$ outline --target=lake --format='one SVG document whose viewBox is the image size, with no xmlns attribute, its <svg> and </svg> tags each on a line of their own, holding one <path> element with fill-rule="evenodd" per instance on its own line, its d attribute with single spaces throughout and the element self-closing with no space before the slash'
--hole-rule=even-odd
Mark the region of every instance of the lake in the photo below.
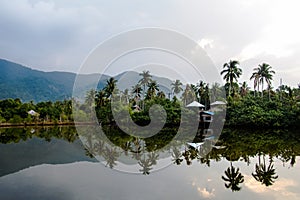
<svg viewBox="0 0 300 200">
<path fill-rule="evenodd" d="M 0 199 L 110 199 L 114 200 L 149 199 L 257 199 L 283 199 L 287 200 L 300 199 L 299 185 L 300 181 L 300 149 L 299 130 L 248 130 L 224 129 L 219 139 L 214 136 L 213 130 L 200 130 L 196 137 L 187 137 L 188 141 L 174 135 L 175 130 L 166 129 L 156 137 L 144 139 L 122 134 L 121 130 L 111 127 L 106 127 L 104 133 L 106 137 L 100 137 L 90 134 L 91 127 L 81 127 L 87 131 L 85 135 L 77 136 L 75 127 L 69 126 L 64 127 L 16 128 L 0 128 Z"/>
</svg>

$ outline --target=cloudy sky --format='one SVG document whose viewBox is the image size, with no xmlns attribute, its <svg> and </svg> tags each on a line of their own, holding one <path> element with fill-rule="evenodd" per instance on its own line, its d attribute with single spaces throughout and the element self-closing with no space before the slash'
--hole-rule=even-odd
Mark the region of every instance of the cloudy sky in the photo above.
<svg viewBox="0 0 300 200">
<path fill-rule="evenodd" d="M 300 14 L 300 2 L 296 0 L 215 0 L 171 0 L 159 1 L 133 0 L 112 1 L 96 0 L 85 1 L 79 0 L 20 0 L 16 1 L 6 0 L 1 0 L 0 5 L 0 57 L 9 60 L 37 69 L 48 71 L 56 70 L 77 72 L 80 66 L 88 55 L 97 45 L 113 35 L 136 28 L 149 27 L 160 27 L 175 30 L 188 36 L 199 43 L 211 58 L 217 68 L 221 71 L 223 63 L 233 59 L 239 59 L 244 73 L 240 80 L 249 80 L 254 67 L 263 62 L 269 63 L 276 72 L 274 79 L 274 86 L 277 87 L 281 77 L 284 84 L 295 86 L 300 82 L 300 28 L 299 24 Z"/>
</svg>

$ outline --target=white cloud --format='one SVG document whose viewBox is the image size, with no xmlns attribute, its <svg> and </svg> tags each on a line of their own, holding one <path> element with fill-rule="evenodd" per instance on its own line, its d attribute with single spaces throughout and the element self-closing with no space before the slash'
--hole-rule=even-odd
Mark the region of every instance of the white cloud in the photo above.
<svg viewBox="0 0 300 200">
<path fill-rule="evenodd" d="M 228 62 L 230 58 L 236 58 L 244 62 L 254 60 L 259 63 L 263 62 L 274 63 L 275 70 L 287 72 L 279 75 L 287 78 L 287 84 L 295 85 L 298 78 L 290 70 L 295 72 L 299 68 L 300 30 L 298 23 L 300 16 L 299 12 L 300 2 L 296 0 L 279 1 L 263 0 L 239 0 L 218 1 L 192 0 L 188 2 L 177 0 L 169 0 L 161 2 L 143 1 L 138 0 L 113 2 L 109 1 L 87 1 L 75 0 L 71 2 L 66 0 L 19 0 L 18 2 L 9 0 L 1 0 L 0 5 L 0 57 L 11 60 L 44 70 L 57 70 L 76 71 L 84 59 L 92 49 L 109 37 L 123 31 L 135 28 L 152 26 L 173 29 L 189 36 L 199 43 L 213 60 L 220 70 L 224 62 Z"/>
<path fill-rule="evenodd" d="M 216 191 L 213 189 L 210 191 L 209 191 L 205 188 L 197 187 L 197 191 L 198 191 L 201 197 L 210 199 L 216 196 L 215 195 L 214 193 Z"/>
<path fill-rule="evenodd" d="M 262 195 L 273 196 L 275 200 L 276 199 L 280 200 L 282 199 L 286 199 L 295 200 L 300 198 L 297 194 L 298 193 L 291 192 L 290 187 L 297 187 L 297 185 L 294 180 L 288 179 L 284 179 L 284 178 L 277 180 L 276 181 L 272 186 L 267 187 L 263 185 L 252 177 L 248 175 L 245 175 L 245 186 L 252 191 L 256 193 L 258 193 Z"/>
</svg>

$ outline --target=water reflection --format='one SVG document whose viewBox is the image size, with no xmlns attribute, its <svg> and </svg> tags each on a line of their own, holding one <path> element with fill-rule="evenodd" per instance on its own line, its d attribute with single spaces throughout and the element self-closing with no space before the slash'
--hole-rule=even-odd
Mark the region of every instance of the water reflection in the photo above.
<svg viewBox="0 0 300 200">
<path fill-rule="evenodd" d="M 187 134 L 179 137 L 174 141 L 174 133 L 172 129 L 164 129 L 160 135 L 151 139 L 147 138 L 146 139 L 125 135 L 118 129 L 111 127 L 106 127 L 106 131 L 107 140 L 89 132 L 90 128 L 82 127 L 87 130 L 85 135 L 80 139 L 84 141 L 85 146 L 81 146 L 74 127 L 48 127 L 44 128 L 16 128 L 0 129 L 1 177 L 32 166 L 36 166 L 46 163 L 51 163 L 55 164 L 79 161 L 91 161 L 95 162 L 94 156 L 108 168 L 113 168 L 121 167 L 129 171 L 131 170 L 144 175 L 151 175 L 154 170 L 162 163 L 168 163 L 179 170 L 193 170 L 198 166 L 203 166 L 213 168 L 218 164 L 218 182 L 223 185 L 223 188 L 230 191 L 242 191 L 246 185 L 248 189 L 254 186 L 253 181 L 264 187 L 278 187 L 275 182 L 284 180 L 278 170 L 280 164 L 288 169 L 297 166 L 297 158 L 300 152 L 300 143 L 295 130 L 293 131 L 275 130 L 261 131 L 246 131 L 225 129 L 220 138 L 216 140 L 212 130 L 200 130 L 196 137 L 191 137 Z M 198 176 L 203 171 L 199 171 L 192 176 Z M 17 158 L 21 162 L 14 162 Z M 202 192 L 209 192 L 200 188 Z M 54 157 L 60 158 L 55 161 Z M 188 138 L 190 142 L 185 142 Z M 31 155 L 26 157 L 26 153 Z"/>
<path fill-rule="evenodd" d="M 230 189 L 234 192 L 235 191 L 240 191 L 241 189 L 241 188 L 240 184 L 244 182 L 244 176 L 240 173 L 239 168 L 235 168 L 232 164 L 232 162 L 231 161 L 230 165 L 225 172 L 225 174 L 222 178 L 226 183 L 225 182 L 225 187 Z"/>
</svg>

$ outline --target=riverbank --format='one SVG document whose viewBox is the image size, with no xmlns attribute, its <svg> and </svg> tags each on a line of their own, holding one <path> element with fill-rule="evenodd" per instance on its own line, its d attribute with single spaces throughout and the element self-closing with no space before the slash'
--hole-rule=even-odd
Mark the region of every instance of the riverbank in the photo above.
<svg viewBox="0 0 300 200">
<path fill-rule="evenodd" d="M 0 127 L 6 128 L 13 127 L 24 127 L 43 126 L 74 126 L 75 124 L 74 122 L 37 122 L 29 123 L 23 122 L 25 123 L 0 123 Z M 77 125 L 93 125 L 96 123 L 92 122 L 76 122 L 76 126 Z"/>
</svg>

